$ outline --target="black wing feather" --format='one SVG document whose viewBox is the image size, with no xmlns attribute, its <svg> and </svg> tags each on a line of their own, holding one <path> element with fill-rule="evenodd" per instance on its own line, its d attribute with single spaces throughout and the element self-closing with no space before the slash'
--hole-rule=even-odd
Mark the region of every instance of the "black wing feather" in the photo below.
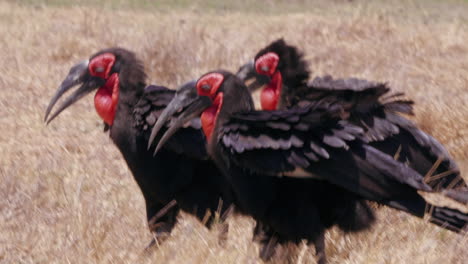
<svg viewBox="0 0 468 264">
<path fill-rule="evenodd" d="M 403 164 L 396 161 L 390 156 L 379 151 L 359 139 L 363 137 L 363 130 L 345 121 L 339 119 L 339 111 L 329 111 L 335 107 L 329 104 L 316 104 L 304 109 L 291 109 L 284 111 L 261 111 L 253 113 L 236 114 L 221 129 L 219 140 L 223 150 L 236 165 L 253 172 L 276 176 L 311 177 L 319 175 L 328 181 L 346 188 L 373 200 L 389 199 L 398 194 L 400 187 L 427 191 L 431 191 L 430 187 L 425 184 L 421 175 Z M 271 125 L 271 123 L 286 123 L 293 127 L 302 121 L 309 131 L 291 129 L 286 131 Z M 305 172 L 310 172 L 313 176 L 307 174 L 299 175 L 291 175 L 296 169 L 301 169 Z M 241 131 L 233 131 L 236 127 L 240 127 L 239 122 L 251 129 Z M 290 118 L 294 114 L 296 118 Z"/>
<path fill-rule="evenodd" d="M 372 82 L 356 78 L 340 79 L 334 79 L 330 76 L 316 78 L 308 83 L 307 87 L 299 87 L 293 93 L 294 103 L 300 104 L 299 100 L 322 101 L 331 101 L 341 105 L 343 109 L 342 118 L 346 119 L 351 123 L 364 129 L 365 133 L 363 139 L 379 150 L 389 155 L 394 156 L 400 161 L 407 164 L 422 175 L 426 175 L 439 158 L 443 161 L 436 169 L 432 175 L 449 174 L 441 178 L 434 177 L 429 183 L 437 190 L 452 188 L 459 189 L 463 188 L 468 190 L 466 183 L 461 178 L 459 169 L 449 154 L 439 142 L 429 135 L 418 129 L 416 125 L 400 114 L 413 115 L 413 101 L 402 98 L 404 93 L 389 94 L 390 88 L 384 83 Z M 332 143 L 343 145 L 340 141 L 333 140 Z"/>
</svg>

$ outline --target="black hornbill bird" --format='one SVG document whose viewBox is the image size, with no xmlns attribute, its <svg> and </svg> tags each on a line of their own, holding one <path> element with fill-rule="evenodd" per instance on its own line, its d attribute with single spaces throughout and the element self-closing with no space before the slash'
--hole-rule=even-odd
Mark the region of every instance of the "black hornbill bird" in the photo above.
<svg viewBox="0 0 468 264">
<path fill-rule="evenodd" d="M 284 110 L 270 111 L 254 111 L 254 105 L 247 87 L 236 76 L 225 71 L 215 71 L 203 75 L 197 82 L 196 86 L 198 97 L 187 97 L 183 100 L 173 100 L 168 107 L 183 109 L 159 141 L 156 151 L 181 127 L 194 117 L 201 116 L 202 127 L 207 139 L 207 150 L 231 185 L 240 211 L 253 217 L 263 225 L 273 230 L 278 240 L 297 241 L 304 239 L 315 244 L 320 263 L 325 263 L 323 232 L 334 221 L 328 208 L 335 206 L 336 195 L 346 194 L 343 189 L 356 197 L 371 200 L 409 213 L 422 218 L 426 214 L 432 222 L 444 228 L 457 232 L 465 228 L 468 220 L 468 214 L 455 209 L 430 205 L 417 191 L 434 192 L 433 188 L 424 182 L 423 176 L 400 161 L 368 144 L 363 129 L 342 118 L 343 106 L 339 101 L 321 100 Z M 172 117 L 163 113 L 155 126 Z M 337 191 L 331 190 L 331 185 L 336 186 Z M 427 206 L 431 206 L 431 210 L 426 211 Z"/>
<path fill-rule="evenodd" d="M 308 63 L 304 60 L 302 52 L 295 47 L 287 44 L 282 38 L 271 43 L 256 54 L 254 61 L 241 67 L 243 79 L 255 78 L 254 85 L 248 88 L 255 89 L 262 87 L 260 101 L 263 110 L 285 109 L 300 104 L 305 101 L 335 101 L 342 104 L 345 111 L 343 115 L 348 121 L 364 130 L 366 138 L 370 145 L 398 159 L 426 177 L 426 182 L 435 189 L 455 199 L 457 193 L 453 189 L 468 191 L 468 187 L 461 176 L 459 168 L 443 146 L 436 139 L 417 128 L 415 124 L 399 114 L 413 115 L 413 101 L 403 99 L 404 93 L 389 94 L 391 89 L 384 83 L 379 83 L 355 78 L 341 79 L 334 79 L 330 76 L 317 77 L 308 83 L 309 76 Z"/>
<path fill-rule="evenodd" d="M 110 137 L 120 151 L 142 192 L 146 203 L 146 212 L 150 231 L 154 232 L 156 237 L 152 242 L 160 242 L 173 230 L 179 210 L 195 215 L 200 220 L 212 213 L 208 218 L 207 225 L 211 224 L 217 209 L 222 214 L 227 213 L 233 197 L 229 185 L 214 164 L 208 158 L 205 148 L 205 138 L 200 128 L 200 122 L 195 120 L 179 132 L 157 155 L 153 156 L 153 149 L 147 149 L 150 133 L 149 128 L 153 126 L 162 111 L 175 95 L 176 91 L 160 86 L 146 86 L 146 75 L 142 64 L 131 51 L 120 48 L 110 48 L 98 52 L 86 60 L 73 66 L 51 101 L 46 111 L 45 120 L 48 124 L 65 109 L 92 91 L 97 90 L 94 99 L 96 111 L 104 121 L 105 129 L 109 131 Z M 64 93 L 76 85 L 81 85 L 52 115 L 51 110 Z M 184 97 L 194 83 L 188 83 L 178 91 L 179 97 Z"/>
<path fill-rule="evenodd" d="M 413 101 L 402 99 L 403 93 L 389 95 L 390 89 L 385 83 L 377 83 L 354 78 L 342 79 L 334 79 L 330 76 L 318 77 L 308 83 L 310 73 L 307 62 L 303 59 L 303 53 L 293 46 L 287 44 L 283 39 L 278 39 L 262 49 L 255 55 L 255 59 L 241 67 L 237 74 L 244 82 L 250 82 L 248 89 L 254 91 L 261 88 L 260 101 L 263 110 L 286 109 L 310 101 L 327 100 L 342 104 L 344 112 L 341 116 L 363 129 L 370 145 L 404 162 L 421 174 L 426 176 L 426 180 L 434 189 L 442 191 L 446 195 L 456 199 L 460 192 L 454 192 L 452 188 L 461 189 L 466 187 L 456 164 L 442 145 L 433 138 L 417 128 L 412 122 L 404 118 L 400 113 L 411 114 Z M 357 198 L 353 203 L 361 203 L 361 207 L 368 206 Z M 352 208 L 353 202 L 349 198 L 346 205 Z"/>
</svg>

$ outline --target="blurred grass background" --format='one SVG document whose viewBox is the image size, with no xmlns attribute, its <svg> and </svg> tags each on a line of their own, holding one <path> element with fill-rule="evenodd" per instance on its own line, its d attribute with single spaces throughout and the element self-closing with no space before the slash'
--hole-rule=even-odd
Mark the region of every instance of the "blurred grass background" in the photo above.
<svg viewBox="0 0 468 264">
<path fill-rule="evenodd" d="M 461 5 L 467 2 L 468 0 L 446 0 L 442 1 L 436 0 L 393 0 L 387 1 L 379 0 L 375 1 L 349 0 L 332 0 L 328 1 L 322 0 L 260 0 L 256 1 L 250 0 L 226 1 L 206 0 L 158 0 L 154 1 L 150 0 L 104 0 L 100 1 L 94 0 L 8 0 L 8 1 L 25 5 L 41 6 L 46 7 L 87 7 L 101 9 L 112 9 L 117 10 L 122 9 L 129 10 L 163 11 L 186 10 L 205 12 L 220 12 L 231 13 L 236 12 L 249 13 L 272 14 L 313 12 L 322 13 L 326 8 L 327 12 L 334 11 L 352 11 L 350 10 L 338 10 L 334 8 L 328 8 L 332 5 L 349 4 L 356 4 L 372 6 L 378 9 L 392 11 L 387 7 L 394 6 L 398 6 L 402 9 L 408 10 L 408 9 L 432 11 L 440 12 L 444 9 L 456 9 L 451 11 L 459 12 L 462 16 L 462 10 L 457 9 L 457 5 Z"/>
<path fill-rule="evenodd" d="M 66 111 L 47 128 L 42 122 L 44 110 L 51 96 L 72 65 L 101 49 L 113 46 L 121 46 L 134 51 L 144 62 L 151 83 L 174 87 L 207 71 L 222 68 L 234 71 L 272 40 L 282 37 L 305 51 L 314 75 L 332 74 L 337 77 L 359 77 L 377 81 L 386 81 L 397 91 L 403 91 L 416 102 L 415 122 L 442 142 L 459 163 L 464 172 L 468 170 L 468 18 L 468 4 L 464 1 L 403 0 L 381 1 L 356 0 L 232 1 L 224 3 L 212 0 L 186 1 L 89 1 L 27 0 L 23 1 L 0 1 L 0 169 L 0 263 L 259 263 L 257 247 L 251 240 L 252 219 L 232 216 L 228 244 L 224 249 L 216 244 L 217 231 L 208 231 L 188 215 L 183 215 L 171 238 L 152 254 L 142 254 L 142 250 L 150 240 L 145 218 L 143 199 L 119 152 L 102 131 L 102 124 L 93 108 L 92 97 L 88 96 Z M 371 231 L 355 235 L 344 235 L 333 229 L 327 235 L 327 252 L 331 263 L 464 263 L 468 258 L 467 235 L 456 235 L 402 213 L 384 208 L 378 210 L 379 221 Z M 314 263 L 313 252 L 303 245 L 283 249 L 293 255 L 280 254 L 272 263 Z"/>
</svg>

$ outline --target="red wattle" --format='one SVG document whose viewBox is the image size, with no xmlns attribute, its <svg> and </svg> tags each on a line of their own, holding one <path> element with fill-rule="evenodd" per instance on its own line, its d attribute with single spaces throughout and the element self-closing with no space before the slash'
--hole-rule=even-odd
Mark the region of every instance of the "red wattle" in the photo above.
<svg viewBox="0 0 468 264">
<path fill-rule="evenodd" d="M 276 73 L 274 73 L 269 84 L 261 91 L 260 100 L 262 110 L 271 111 L 275 110 L 277 109 L 279 100 L 281 95 L 282 85 L 282 78 L 281 74 L 278 70 Z"/>
<path fill-rule="evenodd" d="M 203 131 L 205 135 L 208 140 L 210 139 L 214 128 L 216 114 L 217 110 L 215 106 L 211 106 L 202 113 L 201 118 L 201 122 Z"/>
<path fill-rule="evenodd" d="M 203 131 L 208 141 L 210 140 L 216 123 L 219 112 L 223 103 L 223 94 L 221 91 L 216 97 L 213 102 L 212 106 L 211 106 L 204 111 L 201 116 L 201 122 Z"/>
<path fill-rule="evenodd" d="M 97 92 L 94 98 L 94 102 L 96 110 L 98 114 L 103 120 L 107 125 L 112 125 L 114 120 L 118 101 L 119 91 L 119 78 L 117 73 L 113 73 L 107 81 L 104 86 L 100 87 Z"/>
<path fill-rule="evenodd" d="M 275 110 L 278 102 L 276 94 L 274 88 L 267 86 L 261 92 L 260 99 L 262 110 L 270 111 Z"/>
</svg>

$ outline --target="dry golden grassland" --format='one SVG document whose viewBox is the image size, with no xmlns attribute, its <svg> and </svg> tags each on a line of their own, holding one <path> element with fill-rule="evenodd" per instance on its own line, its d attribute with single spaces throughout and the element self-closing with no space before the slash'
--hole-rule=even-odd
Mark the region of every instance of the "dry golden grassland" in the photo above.
<svg viewBox="0 0 468 264">
<path fill-rule="evenodd" d="M 397 91 L 404 91 L 417 102 L 415 122 L 442 142 L 458 161 L 463 171 L 468 172 L 468 3 L 452 1 L 331 1 L 293 1 L 304 5 L 300 12 L 282 13 L 280 4 L 275 12 L 263 12 L 257 1 L 255 9 L 228 11 L 218 7 L 205 10 L 199 4 L 191 7 L 159 10 L 155 8 L 120 8 L 64 5 L 22 4 L 0 1 L 0 263 L 259 263 L 257 256 L 258 247 L 251 240 L 252 220 L 246 217 L 232 216 L 228 244 L 224 248 L 217 245 L 217 233 L 206 229 L 189 215 L 182 215 L 172 237 L 156 251 L 146 255 L 142 251 L 152 237 L 147 230 L 143 198 L 117 149 L 102 130 L 102 123 L 93 109 L 92 96 L 87 97 L 66 111 L 47 128 L 42 122 L 44 110 L 51 96 L 72 65 L 103 48 L 118 45 L 135 51 L 145 63 L 150 82 L 174 87 L 209 70 L 220 68 L 233 70 L 253 56 L 257 50 L 280 36 L 305 50 L 314 75 L 331 74 L 338 77 L 352 76 L 387 82 Z M 378 222 L 370 231 L 355 235 L 344 235 L 333 228 L 327 235 L 327 252 L 331 263 L 468 263 L 468 236 L 454 234 L 398 211 L 382 208 L 377 211 Z M 314 263 L 313 252 L 303 245 L 283 250 L 294 253 L 291 257 L 279 256 L 273 263 Z M 271 10 L 275 1 L 259 1 Z"/>
</svg>

